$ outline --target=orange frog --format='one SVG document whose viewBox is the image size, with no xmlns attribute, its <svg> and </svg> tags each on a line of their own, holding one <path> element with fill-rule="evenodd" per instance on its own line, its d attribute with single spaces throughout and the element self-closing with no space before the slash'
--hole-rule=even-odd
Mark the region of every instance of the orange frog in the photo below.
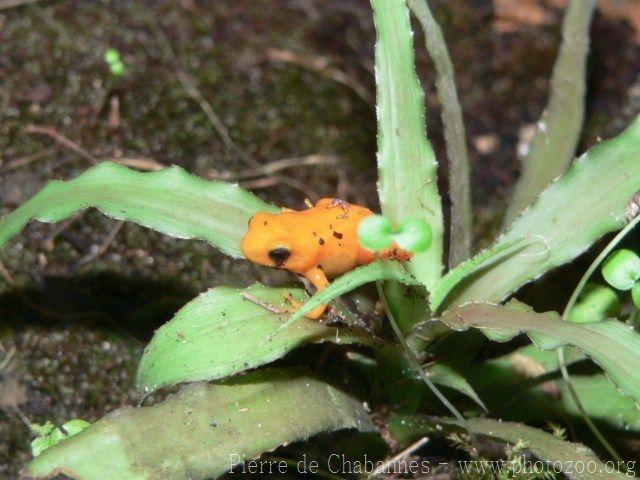
<svg viewBox="0 0 640 480">
<path fill-rule="evenodd" d="M 395 244 L 380 252 L 374 252 L 364 249 L 358 242 L 358 226 L 363 219 L 374 214 L 369 209 L 333 198 L 324 198 L 306 210 L 299 211 L 283 208 L 282 213 L 272 214 L 264 212 L 257 213 L 249 220 L 249 228 L 241 243 L 241 251 L 248 260 L 263 265 L 281 269 L 285 269 L 305 277 L 320 291 L 327 287 L 329 280 L 376 259 L 390 259 L 407 260 L 411 257 L 411 253 L 401 249 Z M 327 304 L 318 307 L 307 314 L 308 318 L 317 319 L 325 312 Z"/>
</svg>

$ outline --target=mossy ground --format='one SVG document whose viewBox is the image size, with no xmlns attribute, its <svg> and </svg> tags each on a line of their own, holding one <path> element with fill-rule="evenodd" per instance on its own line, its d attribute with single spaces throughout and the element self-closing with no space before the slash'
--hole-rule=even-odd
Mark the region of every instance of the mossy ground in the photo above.
<svg viewBox="0 0 640 480">
<path fill-rule="evenodd" d="M 46 136 L 28 133 L 28 124 L 52 127 L 96 158 L 148 158 L 167 165 L 175 163 L 203 177 L 248 169 L 237 153 L 226 145 L 201 108 L 181 84 L 177 71 L 186 72 L 227 128 L 236 145 L 259 163 L 314 154 L 339 155 L 339 163 L 286 170 L 319 197 L 339 194 L 348 200 L 375 205 L 375 106 L 361 97 L 373 98 L 373 26 L 366 0 L 304 0 L 87 2 L 56 0 L 0 11 L 0 213 L 6 214 L 39 190 L 50 178 L 71 178 L 92 164 L 88 159 Z M 289 279 L 243 262 L 231 261 L 202 243 L 171 239 L 129 223 L 123 226 L 103 254 L 81 266 L 77 262 L 100 246 L 117 224 L 94 212 L 87 212 L 63 227 L 34 224 L 0 251 L 0 258 L 10 276 L 0 279 L 0 337 L 4 351 L 16 349 L 15 374 L 27 397 L 19 408 L 32 423 L 50 419 L 59 424 L 75 416 L 92 421 L 120 405 L 134 403 L 134 375 L 142 344 L 155 328 L 198 292 L 219 284 L 246 285 L 254 281 L 279 282 Z M 548 15 L 543 23 L 517 23 L 506 29 L 494 2 L 433 1 L 453 54 L 471 147 L 478 236 L 486 242 L 499 221 L 506 192 L 518 173 L 516 146 L 523 127 L 535 122 L 543 107 L 559 35 L 561 11 L 542 1 L 532 1 Z M 639 33 L 624 19 L 603 12 L 596 17 L 590 71 L 589 114 L 583 147 L 620 130 L 638 109 L 637 97 L 629 97 L 640 63 Z M 0 477 L 13 478 L 28 459 L 30 434 L 17 415 L 0 413 Z M 428 125 L 439 158 L 445 157 L 431 67 L 417 34 L 419 72 L 427 90 Z M 327 60 L 330 67 L 345 74 L 349 85 L 338 82 L 331 71 L 275 61 L 268 49 L 296 52 L 302 59 Z M 299 208 L 306 194 L 280 183 L 256 191 L 273 202 Z M 102 58 L 106 48 L 117 48 L 126 66 L 125 76 L 113 77 Z M 162 47 L 165 36 L 174 52 Z"/>
</svg>

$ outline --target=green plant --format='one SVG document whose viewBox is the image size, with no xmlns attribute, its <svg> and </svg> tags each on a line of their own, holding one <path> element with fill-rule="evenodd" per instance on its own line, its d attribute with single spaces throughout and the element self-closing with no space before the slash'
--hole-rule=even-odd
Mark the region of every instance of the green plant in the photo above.
<svg viewBox="0 0 640 480">
<path fill-rule="evenodd" d="M 612 429 L 620 429 L 623 413 L 625 429 L 640 430 L 640 415 L 634 407 L 640 400 L 640 335 L 616 319 L 604 319 L 605 308 L 587 308 L 579 322 L 570 322 L 569 314 L 539 313 L 518 301 L 499 305 L 523 285 L 582 254 L 602 236 L 625 227 L 625 206 L 640 187 L 640 119 L 636 119 L 622 134 L 591 149 L 570 165 L 580 130 L 588 26 L 595 2 L 572 1 L 564 25 L 565 38 L 554 74 L 551 102 L 516 194 L 512 209 L 516 214 L 533 201 L 486 250 L 470 258 L 471 220 L 467 157 L 451 64 L 439 29 L 424 0 L 407 1 L 420 22 L 439 73 L 438 93 L 445 108 L 452 202 L 450 259 L 445 261 L 443 213 L 436 178 L 437 162 L 424 128 L 424 95 L 416 77 L 408 10 L 403 0 L 372 0 L 378 38 L 376 50 L 379 192 L 383 217 L 374 217 L 361 228 L 362 242 L 377 250 L 395 241 L 416 252 L 409 263 L 378 262 L 353 270 L 310 299 L 302 289 L 267 287 L 257 283 L 245 289 L 219 287 L 204 293 L 181 309 L 150 341 L 139 364 L 138 387 L 142 395 L 185 382 L 198 382 L 169 399 L 149 407 L 123 409 L 42 452 L 28 467 L 28 475 L 41 478 L 58 471 L 82 479 L 107 478 L 208 478 L 220 476 L 234 464 L 254 458 L 281 445 L 329 431 L 352 428 L 364 433 L 376 430 L 367 410 L 355 396 L 375 407 L 387 406 L 386 423 L 400 444 L 440 432 L 467 432 L 474 447 L 480 436 L 493 437 L 525 449 L 547 462 L 589 462 L 612 478 L 592 451 L 526 425 L 476 418 L 480 410 L 529 423 L 582 415 Z M 0 222 L 0 245 L 19 233 L 31 219 L 55 223 L 91 206 L 114 218 L 136 222 L 174 237 L 204 240 L 233 258 L 241 257 L 239 245 L 253 213 L 279 210 L 233 184 L 205 181 L 175 167 L 152 173 L 139 173 L 116 164 L 102 163 L 68 182 L 55 181 Z M 305 344 L 326 342 L 355 346 L 348 361 L 369 382 L 363 392 L 345 391 L 299 368 L 263 367 Z M 376 282 L 396 338 L 376 338 L 357 326 L 355 315 L 334 300 L 335 314 L 350 327 L 328 325 L 303 318 L 305 313 L 367 282 Z M 559 388 L 573 388 L 583 403 L 577 406 L 563 389 L 560 400 L 541 387 L 559 378 L 566 364 L 593 361 L 607 374 L 581 374 Z M 475 354 L 484 339 L 461 330 L 478 329 L 491 340 L 504 342 L 523 332 L 533 345 L 478 363 Z M 297 312 L 291 314 L 283 296 L 306 302 Z M 438 398 L 457 418 L 447 418 L 432 395 Z M 437 364 L 423 368 L 426 353 L 436 355 Z M 568 348 L 561 361 L 547 350 Z M 614 412 L 605 410 L 601 397 L 616 405 Z M 639 297 L 633 272 L 632 296 Z M 581 286 L 567 309 L 571 312 Z M 551 152 L 558 152 L 558 161 L 551 161 Z M 562 469 L 569 478 L 580 475 Z M 446 396 L 433 383 L 445 388 Z"/>
</svg>

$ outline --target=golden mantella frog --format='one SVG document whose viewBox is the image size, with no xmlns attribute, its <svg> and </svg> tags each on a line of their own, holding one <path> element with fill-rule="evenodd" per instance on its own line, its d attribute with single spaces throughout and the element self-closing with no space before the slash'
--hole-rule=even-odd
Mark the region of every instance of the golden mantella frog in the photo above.
<svg viewBox="0 0 640 480">
<path fill-rule="evenodd" d="M 377 259 L 389 259 L 408 260 L 412 255 L 394 244 L 384 251 L 374 252 L 364 249 L 358 242 L 358 226 L 363 219 L 374 214 L 369 209 L 333 198 L 324 198 L 306 210 L 299 211 L 283 208 L 281 213 L 274 214 L 263 212 L 256 213 L 249 221 L 248 231 L 242 239 L 241 250 L 244 256 L 252 262 L 271 267 L 288 270 L 305 277 L 321 292 L 329 283 L 329 279 L 339 276 L 361 265 L 365 265 Z M 317 319 L 324 313 L 327 305 L 321 305 L 307 314 L 308 318 Z"/>
</svg>

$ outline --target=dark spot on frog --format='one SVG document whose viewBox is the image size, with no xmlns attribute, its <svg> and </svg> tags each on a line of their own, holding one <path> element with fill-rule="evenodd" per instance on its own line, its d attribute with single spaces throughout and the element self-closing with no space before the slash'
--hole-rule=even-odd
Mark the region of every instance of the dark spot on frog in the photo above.
<svg viewBox="0 0 640 480">
<path fill-rule="evenodd" d="M 320 264 L 318 264 L 317 267 L 318 269 L 323 270 L 323 266 Z"/>
<path fill-rule="evenodd" d="M 334 230 L 333 235 L 334 237 L 338 239 L 342 239 L 343 235 L 342 233 L 335 231 Z"/>
<path fill-rule="evenodd" d="M 325 240 L 323 238 L 319 238 L 318 244 L 319 243 L 320 245 L 324 245 L 325 244 Z"/>
</svg>

